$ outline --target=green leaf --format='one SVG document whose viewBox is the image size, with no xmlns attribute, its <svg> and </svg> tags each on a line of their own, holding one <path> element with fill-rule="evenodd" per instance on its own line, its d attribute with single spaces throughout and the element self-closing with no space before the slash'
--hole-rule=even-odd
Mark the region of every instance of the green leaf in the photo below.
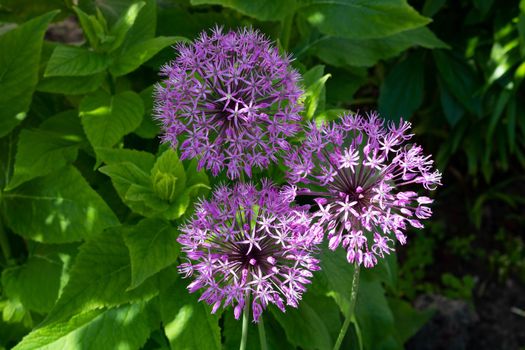
<svg viewBox="0 0 525 350">
<path fill-rule="evenodd" d="M 180 41 L 189 41 L 188 39 L 181 37 L 163 37 L 161 36 L 133 44 L 126 49 L 122 50 L 115 62 L 109 68 L 111 73 L 115 76 L 119 76 L 127 74 L 135 70 L 152 57 L 164 48 Z"/>
<path fill-rule="evenodd" d="M 0 137 L 5 136 L 25 118 L 27 113 L 38 78 L 38 70 L 44 34 L 50 21 L 55 17 L 58 11 L 53 11 L 29 21 L 19 27 L 12 30 L 0 36 Z"/>
<path fill-rule="evenodd" d="M 115 38 L 111 43 L 111 46 L 109 47 L 109 51 L 112 51 L 120 47 L 124 41 L 126 35 L 135 22 L 141 10 L 144 6 L 146 2 L 141 1 L 131 4 L 126 10 L 111 29 L 109 35 Z"/>
<path fill-rule="evenodd" d="M 284 329 L 288 340 L 295 346 L 305 349 L 330 349 L 334 346 L 329 332 L 321 316 L 304 300 L 302 300 L 297 309 L 289 307 L 285 314 L 275 308 L 271 308 L 272 314 Z"/>
<path fill-rule="evenodd" d="M 72 242 L 97 236 L 104 229 L 118 224 L 118 220 L 104 201 L 89 185 L 76 168 L 70 166 L 61 169 L 44 177 L 38 178 L 24 184 L 9 192 L 4 193 L 3 197 L 6 205 L 6 215 L 8 224 L 14 232 L 33 240 L 50 243 Z"/>
<path fill-rule="evenodd" d="M 75 160 L 77 156 L 79 142 L 83 140 L 77 135 L 60 134 L 37 129 L 35 130 L 22 130 L 19 136 L 18 144 L 13 176 L 6 189 L 10 190 L 25 182 L 37 177 L 46 175 L 61 168 Z"/>
<path fill-rule="evenodd" d="M 150 303 L 139 303 L 129 304 L 111 309 L 95 310 L 75 315 L 70 319 L 37 328 L 24 338 L 14 349 L 19 350 L 33 350 L 72 349 L 80 347 L 84 350 L 138 349 L 145 343 L 150 333 L 158 324 Z"/>
<path fill-rule="evenodd" d="M 431 318 L 435 311 L 431 310 L 419 311 L 414 309 L 408 302 L 398 299 L 388 298 L 388 304 L 394 316 L 395 322 L 395 330 L 394 334 L 400 343 L 403 344 L 418 332 L 418 330 Z"/>
<path fill-rule="evenodd" d="M 131 282 L 130 289 L 135 288 L 141 284 L 148 278 L 155 274 L 166 267 L 176 262 L 181 247 L 177 241 L 178 232 L 170 223 L 162 220 L 154 219 L 144 219 L 124 233 L 124 239 L 129 251 L 131 259 Z"/>
<path fill-rule="evenodd" d="M 379 105 L 379 111 L 384 118 L 398 122 L 402 118 L 408 121 L 412 115 L 420 106 L 423 101 L 424 71 L 423 56 L 419 54 L 413 54 L 406 59 L 396 64 L 388 74 L 382 84 L 378 103 Z"/>
<path fill-rule="evenodd" d="M 355 39 L 380 38 L 426 25 L 432 20 L 422 16 L 404 0 L 378 0 L 374 1 L 352 0 L 333 1 L 329 0 L 302 0 L 299 12 L 305 17 L 310 24 L 318 28 L 321 32 L 329 35 Z"/>
<path fill-rule="evenodd" d="M 114 165 L 120 163 L 129 162 L 136 166 L 146 174 L 150 172 L 153 167 L 155 163 L 155 156 L 149 152 L 134 150 L 136 149 L 123 149 L 101 148 L 97 148 L 97 153 L 100 157 L 103 162 L 109 165 Z"/>
<path fill-rule="evenodd" d="M 245 15 L 264 21 L 276 21 L 281 20 L 286 16 L 292 13 L 296 7 L 296 0 L 280 0 L 258 1 L 232 0 L 190 0 L 192 5 L 201 5 L 205 4 L 210 5 L 221 5 L 225 7 L 231 8 Z"/>
<path fill-rule="evenodd" d="M 434 50 L 432 53 L 440 76 L 452 95 L 471 113 L 478 116 L 482 115 L 481 106 L 481 99 L 477 88 L 481 86 L 473 70 L 462 57 L 448 53 L 442 50 Z"/>
<path fill-rule="evenodd" d="M 122 93 L 112 96 L 104 91 L 100 90 L 95 93 L 87 96 L 81 101 L 79 108 L 79 112 L 84 129 L 88 139 L 95 150 L 99 147 L 111 147 L 118 143 L 123 136 L 131 132 L 140 125 L 144 112 L 144 108 L 142 100 L 139 95 L 131 91 L 126 91 Z"/>
<path fill-rule="evenodd" d="M 108 57 L 102 54 L 84 48 L 71 46 L 59 45 L 54 50 L 48 62 L 46 69 L 44 73 L 44 77 L 64 76 L 89 76 L 104 71 L 109 65 L 110 61 Z"/>
<path fill-rule="evenodd" d="M 186 283 L 185 281 L 178 280 L 168 287 L 161 290 L 160 297 L 160 307 L 162 320 L 166 336 L 168 339 L 172 348 L 180 350 L 207 349 L 207 350 L 222 349 L 221 342 L 221 334 L 219 326 L 218 317 L 210 313 L 210 307 L 203 302 L 198 302 L 196 295 L 188 292 L 185 287 Z M 173 271 L 173 275 L 177 275 L 176 271 Z"/>
<path fill-rule="evenodd" d="M 145 108 L 145 112 L 143 120 L 141 124 L 134 132 L 134 133 L 143 138 L 150 139 L 157 137 L 160 133 L 160 128 L 156 121 L 154 121 L 152 112 L 153 108 L 153 85 L 141 91 L 140 95 L 143 101 Z"/>
<path fill-rule="evenodd" d="M 95 75 L 71 77 L 47 77 L 40 80 L 36 88 L 37 91 L 57 94 L 72 95 L 82 95 L 96 91 L 102 84 L 105 77 L 105 73 L 99 73 Z"/>
<path fill-rule="evenodd" d="M 98 48 L 101 39 L 105 34 L 103 25 L 99 22 L 95 16 L 89 15 L 74 5 L 73 9 L 77 15 L 83 30 L 83 32 L 90 44 L 94 49 Z"/>
<path fill-rule="evenodd" d="M 60 278 L 62 270 L 62 264 L 59 260 L 51 259 L 47 257 L 33 256 L 24 264 L 20 266 L 8 268 L 2 272 L 2 286 L 7 297 L 13 300 L 18 300 L 23 304 L 25 308 L 41 313 L 46 313 L 52 308 L 58 296 L 60 285 Z"/>
<path fill-rule="evenodd" d="M 448 46 L 437 38 L 428 28 L 424 27 L 399 33 L 385 38 L 364 40 L 337 38 L 338 37 L 324 39 L 315 44 L 312 49 L 315 54 L 324 61 L 335 66 L 344 66 L 367 67 L 372 66 L 382 59 L 386 59 L 396 56 L 405 50 L 413 46 L 419 46 L 430 49 L 435 48 L 448 48 Z"/>
<path fill-rule="evenodd" d="M 363 273 L 360 280 L 355 312 L 358 324 L 361 330 L 364 347 L 366 349 L 378 349 L 382 343 L 387 342 L 394 332 L 394 319 L 386 299 L 384 290 L 379 281 L 375 280 L 370 280 L 366 278 L 366 274 Z"/>
<path fill-rule="evenodd" d="M 150 299 L 157 293 L 155 284 L 151 281 L 132 291 L 126 291 L 131 281 L 131 266 L 129 253 L 122 237 L 123 227 L 115 227 L 107 230 L 97 238 L 87 242 L 81 246 L 79 253 L 71 270 L 69 282 L 65 287 L 55 306 L 43 323 L 48 325 L 54 322 L 65 320 L 75 314 L 103 307 L 113 307 L 133 301 Z"/>
<path fill-rule="evenodd" d="M 309 120 L 313 118 L 317 110 L 324 110 L 324 106 L 326 99 L 326 86 L 325 88 L 326 81 L 332 76 L 329 74 L 324 75 L 324 65 L 316 65 L 304 74 L 303 81 L 306 88 L 304 94 L 305 116 Z"/>
</svg>

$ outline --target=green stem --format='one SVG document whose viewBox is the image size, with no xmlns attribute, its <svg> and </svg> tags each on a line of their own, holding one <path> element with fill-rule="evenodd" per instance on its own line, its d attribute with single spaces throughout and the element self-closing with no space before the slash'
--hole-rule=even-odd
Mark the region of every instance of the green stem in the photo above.
<svg viewBox="0 0 525 350">
<path fill-rule="evenodd" d="M 262 315 L 259 320 L 258 326 L 260 343 L 261 350 L 268 350 L 267 342 L 266 337 L 265 328 L 264 323 Z"/>
<path fill-rule="evenodd" d="M 358 292 L 359 278 L 359 266 L 356 262 L 354 265 L 354 271 L 352 279 L 352 287 L 351 292 L 348 312 L 346 316 L 345 320 L 342 326 L 336 342 L 333 349 L 335 350 L 339 350 L 341 346 L 349 327 L 350 323 L 352 322 L 357 325 L 357 323 L 354 314 L 357 297 Z M 360 347 L 361 349 L 361 341 L 359 341 Z"/>
<path fill-rule="evenodd" d="M 248 332 L 249 318 L 249 303 L 250 295 L 247 291 L 245 299 L 245 303 L 243 312 L 242 329 L 242 333 L 240 346 L 240 350 L 246 350 Z"/>
<path fill-rule="evenodd" d="M 8 239 L 2 221 L 1 216 L 0 219 L 0 244 L 2 251 L 4 257 L 7 263 L 10 260 L 11 256 L 11 251 Z"/>
</svg>

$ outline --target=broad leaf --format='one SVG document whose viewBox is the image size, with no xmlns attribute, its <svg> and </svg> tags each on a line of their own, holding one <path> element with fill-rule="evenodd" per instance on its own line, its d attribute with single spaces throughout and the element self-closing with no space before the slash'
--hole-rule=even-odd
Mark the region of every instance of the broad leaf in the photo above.
<svg viewBox="0 0 525 350">
<path fill-rule="evenodd" d="M 423 100 L 424 75 L 423 68 L 424 67 L 423 56 L 419 54 L 414 54 L 394 66 L 386 77 L 382 84 L 378 103 L 380 112 L 383 118 L 389 120 L 398 121 L 402 118 L 408 121 L 416 109 L 419 108 Z"/>
<path fill-rule="evenodd" d="M 129 304 L 112 309 L 94 310 L 75 315 L 70 319 L 37 328 L 24 338 L 14 349 L 19 350 L 33 350 L 72 349 L 80 347 L 85 350 L 138 349 L 145 343 L 152 329 L 158 326 L 158 322 L 152 310 L 151 303 L 141 303 Z"/>
<path fill-rule="evenodd" d="M 37 177 L 46 175 L 74 161 L 77 156 L 79 142 L 83 140 L 77 135 L 60 134 L 42 130 L 22 130 L 19 136 L 16 158 L 13 177 L 8 185 L 7 190 L 13 189 L 23 183 Z"/>
<path fill-rule="evenodd" d="M 168 222 L 156 219 L 144 219 L 129 230 L 124 235 L 124 239 L 129 251 L 131 259 L 131 284 L 130 289 L 135 288 L 144 282 L 145 280 L 176 261 L 180 250 L 180 244 L 176 241 L 178 234 L 177 230 Z"/>
<path fill-rule="evenodd" d="M 191 0 L 191 5 L 201 5 L 205 4 L 212 5 L 220 5 L 237 10 L 241 13 L 264 21 L 273 21 L 280 20 L 294 11 L 297 3 L 296 0 L 280 0 L 258 1 L 230 0 Z"/>
<path fill-rule="evenodd" d="M 44 73 L 44 77 L 66 76 L 89 76 L 103 71 L 109 66 L 109 58 L 103 54 L 88 50 L 89 49 L 72 46 L 59 45 L 54 50 L 48 62 L 46 69 Z"/>
<path fill-rule="evenodd" d="M 38 70 L 44 34 L 50 21 L 58 12 L 54 11 L 29 21 L 19 27 L 12 30 L 0 36 L 0 137 L 5 136 L 25 118 L 31 101 L 33 92 L 37 83 L 38 75 Z"/>
<path fill-rule="evenodd" d="M 161 37 L 163 36 L 136 43 L 121 51 L 118 57 L 110 67 L 110 72 L 115 76 L 119 76 L 127 74 L 137 69 L 145 62 L 151 58 L 160 51 L 166 47 L 180 41 L 187 41 L 188 39 L 181 37 Z"/>
<path fill-rule="evenodd" d="M 297 309 L 288 306 L 286 313 L 283 313 L 275 308 L 271 308 L 273 315 L 283 328 L 290 343 L 303 349 L 320 349 L 318 350 L 331 349 L 333 346 L 333 342 L 329 332 L 321 315 L 304 300 L 302 300 Z"/>
<path fill-rule="evenodd" d="M 157 137 L 160 133 L 160 128 L 158 124 L 154 119 L 152 111 L 153 109 L 153 85 L 141 91 L 140 95 L 143 100 L 144 105 L 145 109 L 145 113 L 141 125 L 133 132 L 142 138 L 151 139 Z"/>
<path fill-rule="evenodd" d="M 39 91 L 57 94 L 72 95 L 80 95 L 93 92 L 99 88 L 103 82 L 106 75 L 102 72 L 94 75 L 73 77 L 50 77 L 40 80 L 36 88 Z"/>
<path fill-rule="evenodd" d="M 394 316 L 395 322 L 395 336 L 402 345 L 413 336 L 414 336 L 419 329 L 433 316 L 434 312 L 433 310 L 420 311 L 415 309 L 406 301 L 398 299 L 388 298 L 388 304 Z"/>
<path fill-rule="evenodd" d="M 183 350 L 202 349 L 217 350 L 222 349 L 221 342 L 221 334 L 219 326 L 218 317 L 210 313 L 210 307 L 203 302 L 198 302 L 197 295 L 191 294 L 186 290 L 186 281 L 177 280 L 174 284 L 162 290 L 160 296 L 160 305 L 162 320 L 164 327 L 165 333 L 173 349 Z M 173 271 L 174 277 L 177 271 Z"/>
<path fill-rule="evenodd" d="M 132 149 L 123 149 L 101 148 L 97 148 L 97 153 L 100 157 L 103 162 L 109 165 L 113 165 L 126 162 L 132 163 L 145 173 L 148 174 L 153 167 L 155 163 L 155 156 L 152 154 L 144 151 L 140 151 Z"/>
<path fill-rule="evenodd" d="M 329 35 L 355 39 L 363 39 L 384 37 L 415 28 L 428 24 L 431 20 L 422 16 L 404 0 L 378 0 L 374 1 L 352 0 L 331 1 L 327 0 L 301 0 L 299 13 L 304 16 L 310 24 L 317 27 L 322 32 Z"/>
<path fill-rule="evenodd" d="M 44 323 L 49 324 L 53 322 L 64 320 L 77 313 L 104 307 L 111 307 L 121 305 L 136 300 L 150 299 L 156 292 L 152 281 L 132 291 L 126 291 L 131 281 L 131 267 L 129 253 L 122 237 L 123 227 L 117 227 L 107 230 L 97 238 L 87 242 L 82 246 L 71 270 L 69 282 L 65 287 L 62 294 L 53 309 Z"/>
<path fill-rule="evenodd" d="M 9 192 L 4 193 L 3 197 L 6 205 L 6 211 L 7 222 L 14 232 L 33 240 L 50 243 L 72 242 L 97 236 L 104 229 L 118 224 L 118 220 L 104 201 L 89 185 L 76 168 L 70 166 L 61 169 L 44 177 L 38 178 L 24 184 Z"/>
<path fill-rule="evenodd" d="M 321 40 L 313 46 L 314 53 L 325 62 L 335 66 L 346 66 L 367 67 L 372 66 L 380 60 L 390 58 L 413 46 L 419 46 L 427 48 L 447 48 L 448 46 L 437 38 L 428 28 L 424 27 L 399 33 L 385 38 L 364 40 L 338 38 L 338 37 Z"/>
<path fill-rule="evenodd" d="M 94 148 L 101 147 L 113 147 L 125 135 L 131 132 L 139 126 L 143 117 L 144 109 L 142 100 L 139 95 L 131 91 L 128 91 L 112 96 L 104 91 L 100 90 L 95 93 L 87 96 L 80 103 L 79 110 L 81 121 L 88 139 Z"/>
</svg>

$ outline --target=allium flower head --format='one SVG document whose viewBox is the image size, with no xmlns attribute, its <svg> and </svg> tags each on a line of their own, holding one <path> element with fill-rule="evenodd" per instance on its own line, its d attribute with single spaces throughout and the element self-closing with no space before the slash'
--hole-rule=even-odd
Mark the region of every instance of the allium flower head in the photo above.
<svg viewBox="0 0 525 350">
<path fill-rule="evenodd" d="M 394 250 L 394 237 L 402 244 L 406 243 L 405 231 L 408 225 L 418 228 L 423 228 L 421 221 L 430 217 L 432 212 L 429 206 L 433 200 L 416 192 L 420 186 L 427 190 L 434 190 L 441 182 L 441 175 L 438 170 L 433 170 L 433 161 L 430 156 L 424 155 L 421 147 L 415 144 L 407 143 L 413 135 L 409 133 L 410 123 L 401 121 L 398 126 L 391 122 L 385 127 L 382 119 L 377 114 L 373 113 L 364 117 L 358 114 L 344 114 L 339 123 L 324 124 L 318 127 L 314 124 L 309 125 L 305 140 L 300 148 L 294 149 L 285 162 L 290 169 L 288 176 L 291 182 L 299 187 L 297 194 L 312 196 L 319 207 L 317 214 L 318 222 L 326 227 L 329 248 L 334 250 L 341 244 L 347 251 L 347 261 L 372 268 L 377 263 L 377 259 Z"/>
<path fill-rule="evenodd" d="M 280 151 L 289 149 L 287 138 L 294 135 L 298 130 L 299 113 L 302 108 L 297 102 L 302 93 L 298 85 L 299 74 L 290 67 L 290 58 L 281 56 L 266 37 L 257 31 L 248 29 L 223 33 L 222 28 L 215 28 L 210 35 L 203 32 L 193 44 L 178 44 L 178 57 L 162 68 L 161 75 L 166 78 L 156 87 L 155 100 L 156 118 L 162 122 L 163 140 L 176 148 L 180 139 L 181 159 L 199 157 L 199 169 L 204 167 L 212 171 L 214 177 L 223 169 L 227 169 L 227 176 L 232 179 L 238 178 L 243 171 L 250 177 L 253 168 L 265 168 L 276 159 Z"/>
<path fill-rule="evenodd" d="M 250 299 L 254 322 L 258 320 L 261 314 L 268 304 L 274 304 L 284 312 L 286 304 L 296 308 L 312 276 L 312 272 L 319 269 L 318 260 L 312 257 L 323 238 L 322 226 L 312 223 L 312 217 L 303 208 L 290 206 L 294 198 L 290 193 L 279 192 L 271 183 L 263 182 L 262 189 L 258 190 L 251 184 L 238 183 L 232 188 L 221 186 L 215 190 L 211 200 L 197 204 L 195 216 L 181 229 L 182 233 L 178 240 L 182 246 L 182 250 L 187 256 L 187 261 L 179 266 L 179 271 L 187 277 L 194 276 L 194 281 L 187 286 L 191 293 L 203 289 L 200 299 L 212 305 L 212 312 L 216 312 L 219 307 L 233 305 L 235 318 L 239 318 L 245 304 Z"/>
</svg>

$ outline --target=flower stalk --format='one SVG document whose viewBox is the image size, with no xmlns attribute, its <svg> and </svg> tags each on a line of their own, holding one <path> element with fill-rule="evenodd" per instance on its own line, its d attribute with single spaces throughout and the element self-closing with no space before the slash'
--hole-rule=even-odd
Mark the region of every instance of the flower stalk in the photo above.
<svg viewBox="0 0 525 350">
<path fill-rule="evenodd" d="M 335 350 L 339 350 L 341 346 L 349 327 L 350 323 L 354 323 L 356 327 L 356 332 L 358 335 L 359 349 L 362 349 L 362 343 L 360 338 L 360 333 L 355 316 L 355 306 L 356 304 L 359 285 L 359 276 L 360 266 L 356 261 L 354 264 L 354 270 L 352 280 L 352 284 L 349 304 L 349 308 L 344 322 L 339 334 L 335 345 L 333 349 Z"/>
</svg>

